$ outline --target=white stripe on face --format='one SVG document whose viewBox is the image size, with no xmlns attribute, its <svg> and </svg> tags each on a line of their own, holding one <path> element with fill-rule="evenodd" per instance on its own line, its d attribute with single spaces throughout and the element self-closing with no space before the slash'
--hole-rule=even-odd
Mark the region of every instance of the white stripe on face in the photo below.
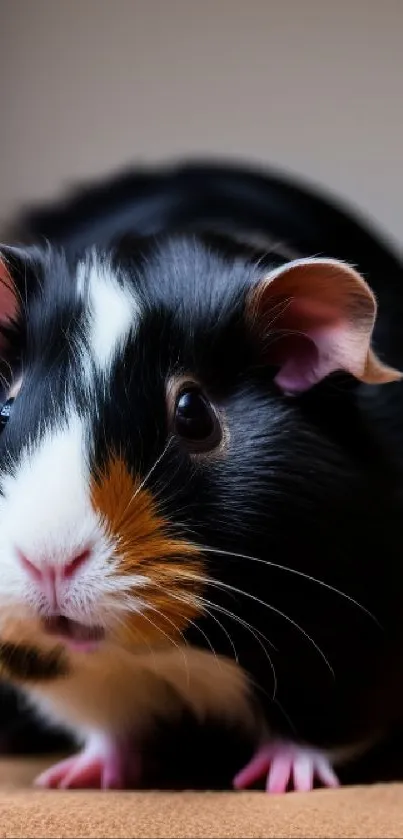
<svg viewBox="0 0 403 839">
<path fill-rule="evenodd" d="M 63 424 L 55 428 L 49 428 L 38 441 L 25 449 L 13 474 L 8 474 L 2 479 L 3 497 L 0 503 L 0 539 L 2 544 L 8 543 L 12 546 L 17 546 L 31 560 L 38 563 L 50 557 L 54 563 L 66 561 L 66 557 L 73 555 L 95 535 L 99 527 L 97 517 L 90 504 L 90 478 L 84 446 L 84 432 L 83 423 L 76 413 L 70 412 Z"/>
<path fill-rule="evenodd" d="M 89 350 L 92 360 L 102 372 L 107 372 L 118 351 L 123 348 L 130 334 L 137 326 L 141 312 L 139 303 L 132 289 L 119 283 L 108 264 L 100 262 L 93 254 L 90 259 L 80 264 L 77 271 L 77 289 L 80 296 L 85 296 L 89 311 L 88 340 Z"/>
</svg>

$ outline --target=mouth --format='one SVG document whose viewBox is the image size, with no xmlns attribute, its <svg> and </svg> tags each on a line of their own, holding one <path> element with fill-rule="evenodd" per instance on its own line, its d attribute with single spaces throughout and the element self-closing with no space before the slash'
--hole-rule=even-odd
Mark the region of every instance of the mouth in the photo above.
<svg viewBox="0 0 403 839">
<path fill-rule="evenodd" d="M 96 650 L 104 639 L 105 635 L 104 629 L 99 626 L 88 626 L 61 615 L 48 617 L 44 621 L 44 628 L 48 635 L 54 636 L 72 649 L 83 652 L 90 652 Z"/>
</svg>

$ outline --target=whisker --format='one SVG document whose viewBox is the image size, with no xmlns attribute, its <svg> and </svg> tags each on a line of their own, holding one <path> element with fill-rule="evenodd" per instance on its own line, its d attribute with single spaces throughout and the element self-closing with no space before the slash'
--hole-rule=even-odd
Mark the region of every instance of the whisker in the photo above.
<svg viewBox="0 0 403 839">
<path fill-rule="evenodd" d="M 142 611 L 141 617 L 151 624 L 154 628 L 162 633 L 167 639 L 181 654 L 184 660 L 185 667 L 187 678 L 187 684 L 189 688 L 190 678 L 189 665 L 185 650 L 187 643 L 183 634 L 172 620 L 168 618 L 159 610 L 147 603 L 147 608 L 156 613 L 174 627 L 176 633 L 180 634 L 184 642 L 184 647 L 181 646 L 160 627 L 159 627 L 147 616 Z"/>
<path fill-rule="evenodd" d="M 204 638 L 207 643 L 218 666 L 221 671 L 222 669 L 222 664 L 218 655 L 210 640 L 207 635 L 201 627 L 194 621 L 190 619 L 187 619 L 187 623 L 195 628 Z"/>
<path fill-rule="evenodd" d="M 160 676 L 158 673 L 154 650 L 150 644 L 144 636 L 137 627 L 129 626 L 128 628 L 126 623 L 119 614 L 119 618 L 116 614 L 114 617 L 113 624 L 117 624 L 123 626 L 126 632 L 129 627 L 130 635 L 134 637 L 137 634 L 140 638 L 142 643 L 147 649 L 152 659 L 154 672 L 156 677 Z"/>
<path fill-rule="evenodd" d="M 239 663 L 239 659 L 237 651 L 235 645 L 231 636 L 219 619 L 206 607 L 204 598 L 200 598 L 202 607 L 207 614 L 215 621 L 227 638 L 230 644 L 234 655 L 234 659 L 238 665 Z"/>
<path fill-rule="evenodd" d="M 220 627 L 227 637 L 232 647 L 237 664 L 238 662 L 238 658 L 236 650 L 232 640 L 226 629 L 217 618 L 205 609 L 204 603 L 200 602 L 205 599 L 197 597 L 194 599 L 199 602 L 204 609 Z M 219 662 L 219 658 L 209 638 L 202 628 L 194 621 L 186 618 L 188 624 L 194 627 L 202 634 L 213 654 L 216 658 L 221 668 L 221 662 Z M 188 605 L 192 605 L 191 599 L 176 595 L 169 591 L 165 592 L 173 599 Z"/>
<path fill-rule="evenodd" d="M 171 435 L 168 440 L 162 452 L 155 461 L 154 463 L 129 500 L 124 510 L 122 515 L 125 515 L 127 511 L 135 499 L 139 494 L 144 487 L 148 480 L 163 458 L 172 442 L 173 438 Z"/>
<path fill-rule="evenodd" d="M 274 687 L 273 701 L 277 692 L 277 678 L 273 662 L 259 635 L 274 649 L 277 650 L 273 643 L 262 633 L 235 613 L 209 600 L 203 596 L 197 595 L 196 599 L 199 603 L 202 609 L 214 620 L 215 620 L 225 634 L 229 641 L 233 650 L 236 662 L 239 664 L 239 658 L 233 641 L 226 629 L 216 616 L 212 614 L 206 606 L 206 604 L 217 611 L 231 618 L 249 631 L 259 644 L 269 662 L 272 671 Z M 189 599 L 185 599 L 169 591 L 165 592 L 172 598 L 184 602 L 190 602 Z M 201 629 L 192 620 L 191 622 L 196 628 Z M 190 575 L 186 574 L 184 579 L 188 580 Z M 209 639 L 206 639 L 209 644 Z"/>
<path fill-rule="evenodd" d="M 199 575 L 192 575 L 193 579 L 197 580 L 204 584 L 212 586 L 222 590 L 230 591 L 250 599 L 282 617 L 299 631 L 312 645 L 316 650 L 326 664 L 333 678 L 335 678 L 334 671 L 324 653 L 319 646 L 305 630 L 295 621 L 289 616 L 277 608 L 271 605 L 252 594 L 243 590 L 220 581 Z"/>
<path fill-rule="evenodd" d="M 222 670 L 222 665 L 218 655 L 210 640 L 204 630 L 193 621 L 178 613 L 178 616 L 191 625 L 203 636 L 213 655 L 220 670 Z M 180 634 L 183 639 L 185 646 L 188 646 L 187 641 L 184 635 L 174 623 L 164 614 L 155 608 L 147 604 L 147 608 L 151 608 L 151 610 L 156 612 L 175 628 L 176 631 Z M 164 593 L 174 599 L 186 605 L 190 603 L 191 601 L 164 589 Z M 218 620 L 218 619 L 212 616 L 221 627 L 232 643 L 232 641 L 225 629 Z M 237 662 L 238 660 L 234 645 L 232 644 Z M 162 585 L 155 584 L 158 588 L 162 589 Z M 189 676 L 188 667 L 188 663 L 186 658 L 187 672 Z M 151 645 L 147 644 L 150 651 L 152 651 Z M 126 599 L 130 604 L 130 596 Z M 124 625 L 123 618 L 119 621 Z M 182 648 L 175 644 L 180 650 Z M 175 642 L 171 639 L 173 644 Z"/>
<path fill-rule="evenodd" d="M 183 485 L 179 485 L 173 489 L 172 485 L 176 476 L 179 472 L 181 466 L 177 466 L 176 470 L 170 474 L 168 480 L 165 481 L 159 480 L 153 488 L 153 499 L 157 504 L 159 513 L 164 516 L 166 511 L 171 511 L 172 507 L 178 496 L 183 495 Z M 175 506 L 175 515 L 185 510 L 189 511 L 189 505 L 186 501 L 182 507 Z"/>
<path fill-rule="evenodd" d="M 283 715 L 290 728 L 295 736 L 297 736 L 297 730 L 295 725 L 292 721 L 289 715 L 284 708 L 284 707 L 277 698 L 278 697 L 273 697 L 274 704 L 278 707 L 280 711 Z"/>
<path fill-rule="evenodd" d="M 208 546 L 201 545 L 196 547 L 203 552 L 216 554 L 248 560 L 266 565 L 295 575 L 313 582 L 338 595 L 345 599 L 365 613 L 369 617 L 382 629 L 381 625 L 375 616 L 364 606 L 358 601 L 346 593 L 331 585 L 313 576 L 306 573 L 271 561 L 245 554 L 213 548 Z"/>
<path fill-rule="evenodd" d="M 272 698 L 274 701 L 278 688 L 277 677 L 274 664 L 265 646 L 258 635 L 262 635 L 269 645 L 274 646 L 270 640 L 268 639 L 254 627 L 246 621 L 240 618 L 234 613 L 226 609 L 211 601 L 207 600 L 203 596 L 202 601 L 207 604 L 212 608 L 225 615 L 233 619 L 237 623 L 249 631 L 258 643 L 263 651 L 269 663 L 273 676 L 273 694 Z"/>
</svg>

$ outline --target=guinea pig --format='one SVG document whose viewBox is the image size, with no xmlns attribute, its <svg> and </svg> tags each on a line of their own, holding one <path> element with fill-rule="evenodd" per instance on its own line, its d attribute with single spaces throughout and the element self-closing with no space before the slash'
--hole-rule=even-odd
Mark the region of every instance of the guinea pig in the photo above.
<svg viewBox="0 0 403 839">
<path fill-rule="evenodd" d="M 263 779 L 269 792 L 337 785 L 335 766 L 370 746 L 400 722 L 402 702 L 401 627 L 402 564 L 400 558 L 402 506 L 396 422 L 388 423 L 385 405 L 402 399 L 401 375 L 371 345 L 378 307 L 373 292 L 354 267 L 335 259 L 305 256 L 287 261 L 274 252 L 261 253 L 225 236 L 179 234 L 140 238 L 125 235 L 104 248 L 90 248 L 73 257 L 56 248 L 1 248 L 1 347 L 6 389 L 0 415 L 0 676 L 24 692 L 40 716 L 73 732 L 83 750 L 42 774 L 37 783 L 51 787 L 127 787 L 140 783 L 142 742 L 162 720 L 168 724 L 187 709 L 202 727 L 209 722 L 245 732 L 246 746 L 231 757 L 234 787 L 245 788 Z"/>
</svg>

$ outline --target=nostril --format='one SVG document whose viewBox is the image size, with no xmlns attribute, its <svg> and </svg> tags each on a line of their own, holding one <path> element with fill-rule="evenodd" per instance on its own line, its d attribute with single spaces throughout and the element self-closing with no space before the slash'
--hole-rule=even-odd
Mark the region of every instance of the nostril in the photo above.
<svg viewBox="0 0 403 839">
<path fill-rule="evenodd" d="M 30 576 L 36 580 L 42 580 L 42 573 L 40 569 L 26 557 L 24 553 L 17 549 L 17 553 L 21 564 Z"/>
<path fill-rule="evenodd" d="M 45 580 L 53 585 L 58 577 L 61 579 L 70 579 L 91 556 L 91 549 L 86 549 L 77 554 L 73 559 L 64 563 L 55 562 L 48 560 L 42 561 L 40 567 L 30 560 L 21 550 L 17 549 L 17 554 L 21 565 L 30 577 L 37 582 L 43 584 Z"/>
<path fill-rule="evenodd" d="M 85 549 L 76 556 L 69 562 L 65 566 L 63 570 L 63 576 L 66 578 L 71 578 L 87 561 L 91 555 L 91 549 Z"/>
</svg>

